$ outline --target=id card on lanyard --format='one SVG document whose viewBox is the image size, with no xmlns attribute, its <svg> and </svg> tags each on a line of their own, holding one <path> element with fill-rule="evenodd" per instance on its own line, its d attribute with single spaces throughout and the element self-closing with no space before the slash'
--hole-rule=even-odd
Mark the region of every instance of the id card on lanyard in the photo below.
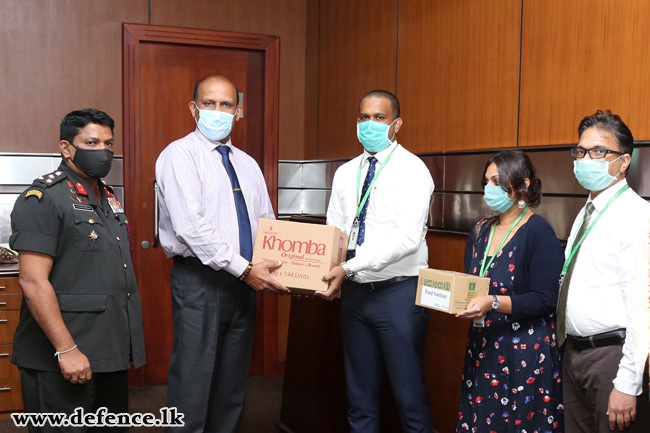
<svg viewBox="0 0 650 433">
<path fill-rule="evenodd" d="M 357 180 L 357 191 L 356 195 L 359 201 L 356 212 L 349 235 L 348 251 L 352 251 L 356 250 L 358 236 L 360 228 L 360 223 L 359 218 L 364 206 L 367 201 L 374 184 L 384 167 L 386 166 L 397 146 L 395 146 L 391 151 L 376 173 L 363 197 L 360 197 L 361 185 L 361 174 L 363 165 L 365 158 L 362 159 L 359 165 Z"/>
</svg>

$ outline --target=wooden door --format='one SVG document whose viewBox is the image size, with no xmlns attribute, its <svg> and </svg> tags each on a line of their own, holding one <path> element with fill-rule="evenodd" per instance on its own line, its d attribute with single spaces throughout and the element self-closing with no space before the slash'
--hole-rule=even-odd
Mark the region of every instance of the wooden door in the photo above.
<svg viewBox="0 0 650 433">
<path fill-rule="evenodd" d="M 131 372 L 131 384 L 137 385 L 166 383 L 169 359 L 173 340 L 169 278 L 172 264 L 154 240 L 156 209 L 154 194 L 155 162 L 159 154 L 169 143 L 186 135 L 196 128 L 187 103 L 193 98 L 193 86 L 200 78 L 215 73 L 222 74 L 232 79 L 243 96 L 244 115 L 232 132 L 232 143 L 255 158 L 263 171 L 274 208 L 277 209 L 278 83 L 279 44 L 278 37 L 158 26 L 123 24 L 124 112 L 124 170 L 125 206 L 132 230 L 133 261 L 140 292 L 143 314 L 147 364 L 136 372 Z M 251 374 L 281 374 L 283 366 L 277 351 L 277 297 L 259 294 Z"/>
</svg>

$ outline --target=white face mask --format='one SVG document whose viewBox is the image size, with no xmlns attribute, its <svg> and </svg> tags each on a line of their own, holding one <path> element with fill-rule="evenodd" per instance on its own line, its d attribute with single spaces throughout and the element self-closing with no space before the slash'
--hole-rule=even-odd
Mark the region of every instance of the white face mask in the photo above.
<svg viewBox="0 0 650 433">
<path fill-rule="evenodd" d="M 215 141 L 221 140 L 229 135 L 232 129 L 235 115 L 221 111 L 215 110 L 200 109 L 194 101 L 196 107 L 199 112 L 199 118 L 196 122 L 200 131 L 202 132 L 204 136 L 210 140 Z"/>
</svg>

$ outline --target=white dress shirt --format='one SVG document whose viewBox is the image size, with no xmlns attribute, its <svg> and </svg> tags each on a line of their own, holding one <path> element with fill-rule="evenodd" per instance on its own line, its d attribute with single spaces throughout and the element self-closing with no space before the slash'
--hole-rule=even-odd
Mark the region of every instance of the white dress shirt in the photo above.
<svg viewBox="0 0 650 433">
<path fill-rule="evenodd" d="M 356 256 L 348 261 L 349 268 L 358 274 L 353 280 L 361 283 L 385 280 L 398 276 L 417 276 L 420 269 L 428 267 L 428 253 L 425 237 L 427 229 L 426 223 L 429 212 L 429 206 L 434 187 L 430 172 L 422 160 L 405 149 L 395 141 L 386 149 L 373 155 L 378 159 L 376 166 L 376 180 L 368 199 L 368 206 L 365 221 L 365 235 L 364 244 L 356 246 Z M 360 183 L 364 182 L 369 166 L 368 157 L 373 156 L 365 152 L 338 168 L 334 176 L 331 196 L 327 213 L 327 224 L 336 226 L 349 235 L 356 215 L 361 189 L 358 180 L 359 165 L 362 164 Z M 392 156 L 388 162 L 385 161 L 393 150 Z"/>
<path fill-rule="evenodd" d="M 167 257 L 180 256 L 195 256 L 204 264 L 216 270 L 225 270 L 235 276 L 241 276 L 249 262 L 239 254 L 239 236 L 238 221 L 231 183 L 222 161 L 222 155 L 215 149 L 222 143 L 209 141 L 197 128 L 195 131 L 167 146 L 160 155 L 156 163 L 156 179 L 159 189 L 160 215 L 160 242 Z M 229 157 L 236 172 L 245 200 L 250 220 L 252 239 L 254 243 L 259 218 L 273 219 L 274 215 L 267 189 L 261 170 L 254 159 L 231 144 L 229 139 L 226 144 L 231 150 Z"/>
<path fill-rule="evenodd" d="M 650 204 L 635 193 L 632 189 L 628 189 L 613 202 L 588 234 L 578 252 L 568 290 L 566 323 L 567 333 L 574 336 L 589 336 L 621 328 L 627 328 L 627 334 L 623 349 L 623 356 L 613 385 L 618 391 L 631 395 L 639 395 L 642 391 L 642 381 L 644 366 L 648 356 L 650 310 L 649 301 L 649 238 Z M 628 183 L 625 179 L 600 193 L 592 202 L 595 208 L 591 221 L 602 213 L 608 201 Z M 568 257 L 585 213 L 584 207 L 575 219 L 565 252 Z"/>
</svg>

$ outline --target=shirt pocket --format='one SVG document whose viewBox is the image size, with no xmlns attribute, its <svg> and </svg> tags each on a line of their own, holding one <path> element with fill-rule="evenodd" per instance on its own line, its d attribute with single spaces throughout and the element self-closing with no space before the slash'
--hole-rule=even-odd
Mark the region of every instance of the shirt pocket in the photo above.
<svg viewBox="0 0 650 433">
<path fill-rule="evenodd" d="M 109 236 L 102 222 L 95 212 L 82 210 L 73 210 L 72 212 L 75 225 L 74 231 L 75 244 L 79 251 L 88 252 L 103 252 L 108 250 L 108 246 Z"/>
<path fill-rule="evenodd" d="M 61 311 L 66 312 L 93 312 L 98 313 L 106 310 L 107 299 L 107 295 L 95 294 L 71 294 L 69 295 L 58 295 L 57 297 Z"/>
<path fill-rule="evenodd" d="M 384 222 L 385 223 L 394 223 L 397 216 L 398 208 L 400 205 L 399 196 L 404 192 L 400 192 L 398 188 L 390 184 L 382 184 L 373 188 L 369 197 L 370 203 L 368 210 L 372 212 L 375 220 Z"/>
</svg>

